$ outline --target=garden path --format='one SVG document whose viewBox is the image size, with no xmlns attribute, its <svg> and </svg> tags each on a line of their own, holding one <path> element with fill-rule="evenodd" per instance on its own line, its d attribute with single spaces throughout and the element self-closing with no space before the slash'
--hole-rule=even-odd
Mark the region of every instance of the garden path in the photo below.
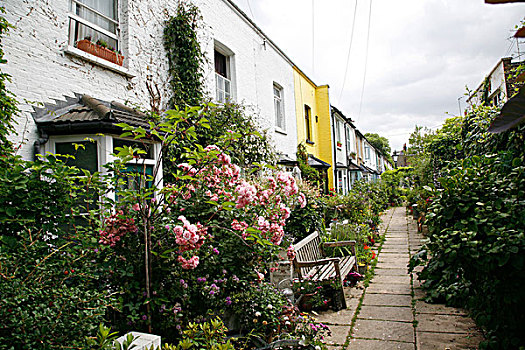
<svg viewBox="0 0 525 350">
<path fill-rule="evenodd" d="M 386 236 L 379 254 L 374 276 L 366 288 L 352 288 L 346 291 L 348 300 L 348 309 L 337 312 L 330 312 L 319 315 L 318 321 L 328 324 L 332 331 L 332 336 L 324 340 L 330 349 L 368 350 L 385 349 L 436 350 L 476 349 L 482 338 L 474 323 L 462 310 L 438 304 L 429 304 L 421 300 L 425 296 L 415 274 L 409 274 L 407 267 L 410 255 L 416 252 L 422 245 L 423 236 L 417 232 L 416 222 L 406 216 L 404 207 L 390 208 L 384 215 L 380 233 Z"/>
</svg>

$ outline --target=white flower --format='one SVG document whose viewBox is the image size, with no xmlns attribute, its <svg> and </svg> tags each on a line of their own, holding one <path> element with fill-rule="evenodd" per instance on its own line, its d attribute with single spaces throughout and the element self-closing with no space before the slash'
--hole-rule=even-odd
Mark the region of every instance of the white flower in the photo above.
<svg viewBox="0 0 525 350">
<path fill-rule="evenodd" d="M 272 308 L 273 310 L 273 306 L 270 304 L 268 304 L 267 308 L 271 310 Z"/>
<path fill-rule="evenodd" d="M 260 317 L 261 316 L 261 312 L 257 311 L 255 314 L 256 317 Z"/>
<path fill-rule="evenodd" d="M 315 345 L 315 350 L 321 350 L 321 348 L 318 344 L 316 347 Z"/>
</svg>

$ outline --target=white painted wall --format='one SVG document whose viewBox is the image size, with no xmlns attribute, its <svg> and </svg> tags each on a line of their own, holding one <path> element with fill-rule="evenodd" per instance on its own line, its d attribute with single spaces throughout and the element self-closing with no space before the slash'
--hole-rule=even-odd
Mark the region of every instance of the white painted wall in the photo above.
<svg viewBox="0 0 525 350">
<path fill-rule="evenodd" d="M 2 70 L 12 76 L 12 82 L 7 86 L 17 97 L 22 112 L 17 119 L 18 135 L 11 138 L 20 147 L 19 154 L 26 159 L 33 159 L 33 142 L 38 138 L 36 126 L 31 115 L 33 104 L 53 103 L 53 99 L 63 100 L 65 96 L 72 96 L 76 93 L 85 93 L 97 98 L 109 101 L 129 102 L 149 108 L 150 99 L 146 87 L 146 81 L 158 84 L 162 97 L 163 107 L 168 101 L 167 61 L 162 40 L 164 23 L 175 10 L 176 2 L 159 0 L 120 0 L 119 12 L 123 42 L 124 68 L 117 72 L 66 53 L 68 46 L 69 21 L 67 14 L 69 10 L 69 1 L 37 1 L 12 0 L 5 3 L 7 20 L 15 26 L 7 37 L 2 39 L 8 63 Z M 206 28 L 199 36 L 208 57 L 213 62 L 213 39 L 219 40 L 235 52 L 238 101 L 247 103 L 257 112 L 260 123 L 274 139 L 277 150 L 294 157 L 297 143 L 292 67 L 289 62 L 267 43 L 263 45 L 264 39 L 224 0 L 194 0 L 202 12 Z M 274 81 L 283 87 L 287 134 L 277 134 L 274 127 L 273 88 Z M 209 92 L 213 91 L 214 84 L 213 63 L 206 65 L 206 82 Z"/>
<path fill-rule="evenodd" d="M 247 105 L 251 111 L 257 115 L 261 127 L 268 132 L 274 141 L 277 151 L 286 154 L 294 160 L 297 148 L 297 134 L 292 65 L 261 33 L 257 31 L 241 13 L 227 0 L 194 0 L 201 11 L 204 21 L 207 26 L 205 34 L 206 38 L 203 46 L 210 64 L 207 70 L 206 77 L 207 90 L 210 96 L 215 96 L 214 52 L 215 40 L 227 47 L 234 55 L 233 73 L 235 101 Z M 274 82 L 283 88 L 283 97 L 286 129 L 284 133 L 275 130 L 275 121 L 273 87 Z"/>
</svg>

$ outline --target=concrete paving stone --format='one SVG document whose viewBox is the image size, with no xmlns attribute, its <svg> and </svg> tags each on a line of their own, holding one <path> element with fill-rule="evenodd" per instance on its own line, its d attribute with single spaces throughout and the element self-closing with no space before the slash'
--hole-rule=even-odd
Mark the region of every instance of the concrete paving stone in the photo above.
<svg viewBox="0 0 525 350">
<path fill-rule="evenodd" d="M 422 287 L 422 283 L 424 283 L 424 281 L 421 281 L 417 279 L 417 275 L 414 275 L 413 282 L 413 287 L 416 288 L 420 288 Z"/>
<path fill-rule="evenodd" d="M 408 270 L 405 268 L 381 268 L 376 266 L 375 273 L 375 277 L 380 276 L 408 276 Z"/>
<path fill-rule="evenodd" d="M 405 234 L 405 237 L 399 236 L 401 237 L 390 237 L 385 240 L 385 243 L 394 244 L 408 244 L 409 241 Z"/>
<path fill-rule="evenodd" d="M 426 297 L 426 293 L 423 289 L 419 288 L 415 288 L 413 289 L 414 293 L 414 299 L 418 300 L 422 299 Z"/>
<path fill-rule="evenodd" d="M 410 275 L 395 275 L 391 276 L 387 275 L 383 275 L 379 276 L 374 276 L 372 280 L 371 281 L 372 284 L 379 283 L 398 284 L 402 284 L 409 285 L 410 283 Z"/>
<path fill-rule="evenodd" d="M 405 267 L 409 262 L 410 260 L 407 255 L 407 257 L 391 257 L 385 254 L 385 255 L 380 258 L 379 261 L 379 262 L 387 264 L 401 264 L 401 263 L 405 264 Z"/>
<path fill-rule="evenodd" d="M 421 300 L 417 300 L 415 307 L 416 313 L 427 314 L 436 314 L 455 315 L 459 315 L 466 316 L 467 314 L 465 310 L 457 308 L 451 307 L 446 306 L 442 304 L 432 304 Z"/>
<path fill-rule="evenodd" d="M 410 284 L 400 284 L 378 283 L 372 283 L 367 289 L 367 293 L 382 294 L 398 294 L 411 295 L 412 291 Z"/>
<path fill-rule="evenodd" d="M 383 244 L 383 248 L 395 248 L 408 247 L 408 243 L 404 243 L 392 242 L 393 243 L 388 242 L 384 242 Z"/>
<path fill-rule="evenodd" d="M 318 322 L 324 323 L 330 325 L 343 325 L 350 326 L 356 309 L 354 308 L 348 308 L 346 309 L 340 310 L 336 312 L 332 311 L 319 312 L 315 317 Z"/>
<path fill-rule="evenodd" d="M 410 295 L 385 294 L 378 294 L 366 293 L 363 301 L 363 305 L 384 306 L 401 306 L 410 307 L 412 303 L 412 299 Z"/>
<path fill-rule="evenodd" d="M 412 322 L 414 317 L 413 316 L 412 308 L 408 307 L 384 306 L 367 306 L 362 308 L 358 316 L 359 319 L 370 319 L 391 321 L 408 322 Z"/>
<path fill-rule="evenodd" d="M 389 349 L 404 350 L 414 350 L 415 348 L 413 343 L 398 342 L 392 341 L 387 341 L 367 339 L 351 339 L 349 345 L 348 350 L 385 350 Z"/>
<path fill-rule="evenodd" d="M 444 333 L 471 333 L 476 332 L 476 326 L 472 319 L 463 316 L 455 315 L 424 314 L 416 314 L 416 320 L 418 321 L 417 328 L 418 331 L 427 332 L 436 332 L 436 331 Z"/>
<path fill-rule="evenodd" d="M 418 330 L 416 333 L 417 345 L 417 349 L 426 350 L 442 350 L 446 349 L 453 350 L 478 349 L 478 345 L 484 338 L 479 334 L 455 334 L 443 333 L 421 332 Z"/>
<path fill-rule="evenodd" d="M 380 256 L 380 259 L 384 259 L 399 258 L 403 258 L 407 259 L 410 257 L 408 253 L 408 250 L 407 252 L 399 253 L 385 253 L 382 251 L 381 250 L 381 254 L 384 253 L 384 254 Z"/>
<path fill-rule="evenodd" d="M 396 262 L 382 262 L 381 259 L 380 259 L 376 266 L 378 268 L 382 268 L 387 269 L 392 268 L 401 269 L 405 269 L 408 271 L 407 263 L 402 261 Z"/>
<path fill-rule="evenodd" d="M 384 254 L 393 253 L 397 254 L 404 253 L 409 253 L 409 251 L 407 247 L 398 247 L 394 248 L 390 247 L 383 247 L 381 251 L 381 253 L 386 253 Z"/>
<path fill-rule="evenodd" d="M 341 350 L 345 348 L 341 346 L 332 345 L 328 345 L 327 348 L 329 350 Z"/>
<path fill-rule="evenodd" d="M 381 321 L 373 320 L 357 319 L 353 332 L 353 338 L 361 338 L 372 339 L 389 340 L 409 342 L 414 342 L 414 329 L 412 323 L 389 321 Z"/>
<path fill-rule="evenodd" d="M 325 338 L 323 342 L 328 345 L 344 345 L 345 343 L 350 330 L 350 326 L 338 326 L 332 325 L 334 326 L 329 326 L 331 332 L 331 336 Z"/>
</svg>

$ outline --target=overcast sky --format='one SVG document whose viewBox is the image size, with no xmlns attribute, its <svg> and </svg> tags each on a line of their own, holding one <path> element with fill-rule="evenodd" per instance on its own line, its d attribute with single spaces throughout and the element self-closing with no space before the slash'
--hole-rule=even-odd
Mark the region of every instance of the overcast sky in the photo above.
<svg viewBox="0 0 525 350">
<path fill-rule="evenodd" d="M 436 129 L 450 114 L 459 115 L 458 99 L 464 95 L 466 86 L 474 90 L 502 57 L 518 55 L 516 39 L 509 39 L 514 33 L 514 28 L 525 15 L 525 3 L 490 5 L 480 0 L 233 0 L 317 85 L 329 84 L 331 103 L 355 121 L 360 131 L 377 133 L 388 138 L 393 149 L 401 149 L 416 124 Z M 356 1 L 358 1 L 352 43 L 351 36 Z M 366 54 L 369 17 L 370 25 L 368 45 L 368 59 Z M 465 98 L 460 98 L 461 108 L 465 108 Z M 346 66 L 350 43 L 351 47 L 347 69 Z M 519 51 L 525 51 L 522 40 Z M 345 69 L 348 75 L 343 84 Z"/>
</svg>

